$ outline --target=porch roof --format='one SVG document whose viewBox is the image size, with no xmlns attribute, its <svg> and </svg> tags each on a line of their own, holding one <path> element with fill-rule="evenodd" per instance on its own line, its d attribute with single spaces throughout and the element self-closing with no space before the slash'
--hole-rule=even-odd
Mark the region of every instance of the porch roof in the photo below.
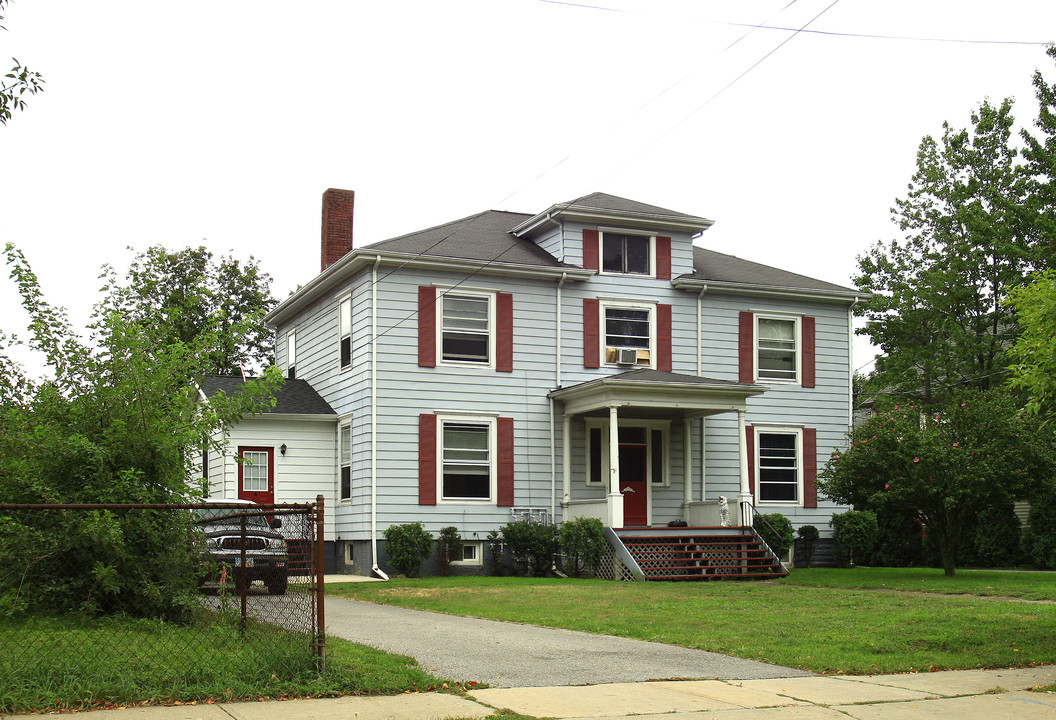
<svg viewBox="0 0 1056 720">
<path fill-rule="evenodd" d="M 663 417 L 675 415 L 683 417 L 698 417 L 746 409 L 746 399 L 761 394 L 769 388 L 760 385 L 746 384 L 697 376 L 646 369 L 637 369 L 555 390 L 549 393 L 549 397 L 563 402 L 566 415 L 576 415 L 604 411 L 611 407 L 630 408 L 644 415 Z"/>
</svg>

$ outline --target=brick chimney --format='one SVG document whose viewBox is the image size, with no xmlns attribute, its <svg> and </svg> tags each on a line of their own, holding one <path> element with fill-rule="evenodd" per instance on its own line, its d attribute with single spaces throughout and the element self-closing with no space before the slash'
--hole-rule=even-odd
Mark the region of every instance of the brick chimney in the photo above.
<svg viewBox="0 0 1056 720">
<path fill-rule="evenodd" d="M 322 198 L 321 261 L 321 270 L 325 270 L 353 249 L 353 225 L 354 191 L 330 188 L 325 191 Z"/>
</svg>

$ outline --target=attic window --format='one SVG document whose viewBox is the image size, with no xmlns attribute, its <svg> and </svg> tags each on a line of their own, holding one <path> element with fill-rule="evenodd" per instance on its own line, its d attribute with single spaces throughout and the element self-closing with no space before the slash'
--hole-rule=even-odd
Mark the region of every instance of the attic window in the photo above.
<svg viewBox="0 0 1056 720">
<path fill-rule="evenodd" d="M 644 236 L 605 232 L 602 239 L 602 269 L 604 273 L 625 274 L 637 274 L 646 275 L 650 274 L 650 237 Z"/>
</svg>

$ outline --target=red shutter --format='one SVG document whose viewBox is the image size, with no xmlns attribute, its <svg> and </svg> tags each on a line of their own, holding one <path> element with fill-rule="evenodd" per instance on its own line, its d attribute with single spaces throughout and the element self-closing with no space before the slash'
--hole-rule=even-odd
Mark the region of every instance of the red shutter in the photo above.
<svg viewBox="0 0 1056 720">
<path fill-rule="evenodd" d="M 656 278 L 661 279 L 670 280 L 672 271 L 671 262 L 671 237 L 659 236 L 656 239 Z"/>
<path fill-rule="evenodd" d="M 598 230 L 594 229 L 585 229 L 583 232 L 583 267 L 596 273 L 600 271 L 600 235 Z"/>
<path fill-rule="evenodd" d="M 739 365 L 739 382 L 745 384 L 754 384 L 754 314 L 747 311 L 741 311 L 739 317 L 739 345 L 738 349 Z"/>
<path fill-rule="evenodd" d="M 501 417 L 497 419 L 497 506 L 514 506 L 514 422 L 512 418 Z"/>
<path fill-rule="evenodd" d="M 502 372 L 513 372 L 513 295 L 506 293 L 497 293 L 496 298 L 496 370 Z"/>
<path fill-rule="evenodd" d="M 432 414 L 421 414 L 419 421 L 419 504 L 426 505 L 435 505 L 437 498 L 437 417 Z"/>
<path fill-rule="evenodd" d="M 749 492 L 753 497 L 753 503 L 757 504 L 758 500 L 755 496 L 755 434 L 753 426 L 746 426 L 745 430 L 746 434 L 746 449 L 748 464 L 748 488 Z"/>
<path fill-rule="evenodd" d="M 657 351 L 656 368 L 661 371 L 671 372 L 672 368 L 672 306 L 667 304 L 658 304 L 656 308 L 657 326 Z"/>
<path fill-rule="evenodd" d="M 801 387 L 815 388 L 816 379 L 815 375 L 816 327 L 815 317 L 803 316 L 801 320 L 802 360 L 802 370 Z"/>
<path fill-rule="evenodd" d="M 599 326 L 600 302 L 595 299 L 583 299 L 583 330 L 584 368 L 600 368 L 600 331 Z"/>
<path fill-rule="evenodd" d="M 418 294 L 418 364 L 422 367 L 436 367 L 436 287 L 420 286 Z"/>
<path fill-rule="evenodd" d="M 803 458 L 803 507 L 808 508 L 817 508 L 817 430 L 813 428 L 804 428 L 802 432 Z"/>
</svg>

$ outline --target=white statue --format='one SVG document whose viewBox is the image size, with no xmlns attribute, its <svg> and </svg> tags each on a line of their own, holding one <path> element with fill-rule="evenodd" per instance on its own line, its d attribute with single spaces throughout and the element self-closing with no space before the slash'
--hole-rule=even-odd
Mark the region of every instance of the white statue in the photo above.
<svg viewBox="0 0 1056 720">
<path fill-rule="evenodd" d="M 718 499 L 720 519 L 720 526 L 725 527 L 729 527 L 731 523 L 730 520 L 730 514 L 728 502 L 726 496 L 720 496 Z"/>
</svg>

